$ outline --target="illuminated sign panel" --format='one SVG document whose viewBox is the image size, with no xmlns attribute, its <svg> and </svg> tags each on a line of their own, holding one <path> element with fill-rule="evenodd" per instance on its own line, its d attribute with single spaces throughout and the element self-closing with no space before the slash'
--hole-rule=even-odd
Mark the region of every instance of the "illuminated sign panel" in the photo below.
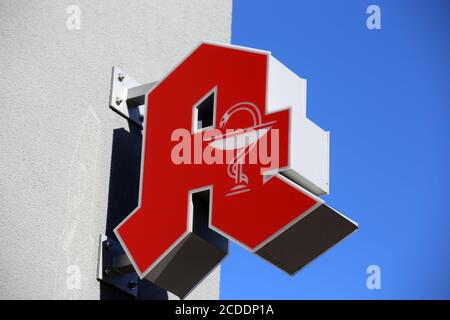
<svg viewBox="0 0 450 320">
<path fill-rule="evenodd" d="M 306 81 L 296 76 L 267 52 L 222 44 L 202 43 L 149 92 L 146 99 L 140 196 L 139 206 L 114 230 L 139 275 L 180 296 L 184 296 L 225 257 L 229 240 L 234 241 L 291 274 L 352 232 L 357 228 L 356 224 L 327 206 L 318 196 L 328 192 L 329 134 L 306 118 Z"/>
</svg>

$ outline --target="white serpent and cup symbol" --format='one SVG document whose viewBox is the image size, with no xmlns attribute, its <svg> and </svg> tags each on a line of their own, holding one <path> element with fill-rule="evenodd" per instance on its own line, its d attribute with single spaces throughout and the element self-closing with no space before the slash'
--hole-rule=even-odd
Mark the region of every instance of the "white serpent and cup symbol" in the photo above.
<svg viewBox="0 0 450 320">
<path fill-rule="evenodd" d="M 232 106 L 225 112 L 220 121 L 220 129 L 225 129 L 229 120 L 236 112 L 245 111 L 252 117 L 253 125 L 244 129 L 238 130 L 212 137 L 209 145 L 214 148 L 224 150 L 236 150 L 236 154 L 228 165 L 227 170 L 228 176 L 233 179 L 235 184 L 230 190 L 227 196 L 238 194 L 251 190 L 248 186 L 249 182 L 248 176 L 243 171 L 243 167 L 246 155 L 252 150 L 260 138 L 266 135 L 276 121 L 263 123 L 260 110 L 255 104 L 248 102 L 241 102 Z"/>
</svg>

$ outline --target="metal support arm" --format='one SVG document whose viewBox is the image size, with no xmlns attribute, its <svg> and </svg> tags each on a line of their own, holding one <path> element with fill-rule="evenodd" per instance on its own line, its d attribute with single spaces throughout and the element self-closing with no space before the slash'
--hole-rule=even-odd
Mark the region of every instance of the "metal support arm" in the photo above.
<svg viewBox="0 0 450 320">
<path fill-rule="evenodd" d="M 142 129 L 143 125 L 143 119 L 146 95 L 157 82 L 153 82 L 141 84 L 126 74 L 117 67 L 113 67 L 112 76 L 110 98 L 110 108 L 112 109 L 125 118 L 135 124 Z"/>
<path fill-rule="evenodd" d="M 137 296 L 139 279 L 138 275 L 135 271 L 130 261 L 119 242 L 112 239 L 101 233 L 99 244 L 98 269 L 97 272 L 97 280 L 112 286 L 135 297 Z"/>
</svg>

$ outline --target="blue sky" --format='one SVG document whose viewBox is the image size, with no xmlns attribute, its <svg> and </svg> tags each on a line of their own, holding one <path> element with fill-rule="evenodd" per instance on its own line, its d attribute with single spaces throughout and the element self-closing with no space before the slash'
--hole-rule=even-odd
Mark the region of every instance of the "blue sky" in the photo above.
<svg viewBox="0 0 450 320">
<path fill-rule="evenodd" d="M 327 203 L 359 223 L 360 230 L 339 244 L 292 277 L 235 244 L 231 244 L 230 253 L 222 266 L 221 299 L 433 299 L 450 298 L 450 169 L 450 1 L 361 1 L 265 1 L 235 0 L 233 6 L 232 43 L 271 51 L 274 56 L 300 76 L 308 80 L 307 105 L 309 118 L 331 133 L 331 194 L 325 197 Z M 366 26 L 366 9 L 371 3 L 381 7 L 381 30 L 369 30 Z M 366 267 L 373 264 L 381 267 L 381 290 L 368 290 L 366 286 Z"/>
</svg>

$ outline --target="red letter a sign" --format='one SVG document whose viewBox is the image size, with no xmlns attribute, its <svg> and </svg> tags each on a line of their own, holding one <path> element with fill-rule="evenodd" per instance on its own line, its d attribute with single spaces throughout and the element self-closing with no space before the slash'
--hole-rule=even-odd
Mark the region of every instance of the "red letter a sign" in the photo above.
<svg viewBox="0 0 450 320">
<path fill-rule="evenodd" d="M 228 240 L 234 241 L 285 271 L 292 274 L 355 230 L 356 224 L 327 206 L 318 196 L 328 193 L 329 134 L 306 118 L 306 81 L 298 77 L 267 52 L 228 45 L 205 43 L 199 46 L 147 94 L 146 106 L 139 206 L 114 230 L 139 275 L 182 297 L 189 293 L 227 254 Z"/>
</svg>

